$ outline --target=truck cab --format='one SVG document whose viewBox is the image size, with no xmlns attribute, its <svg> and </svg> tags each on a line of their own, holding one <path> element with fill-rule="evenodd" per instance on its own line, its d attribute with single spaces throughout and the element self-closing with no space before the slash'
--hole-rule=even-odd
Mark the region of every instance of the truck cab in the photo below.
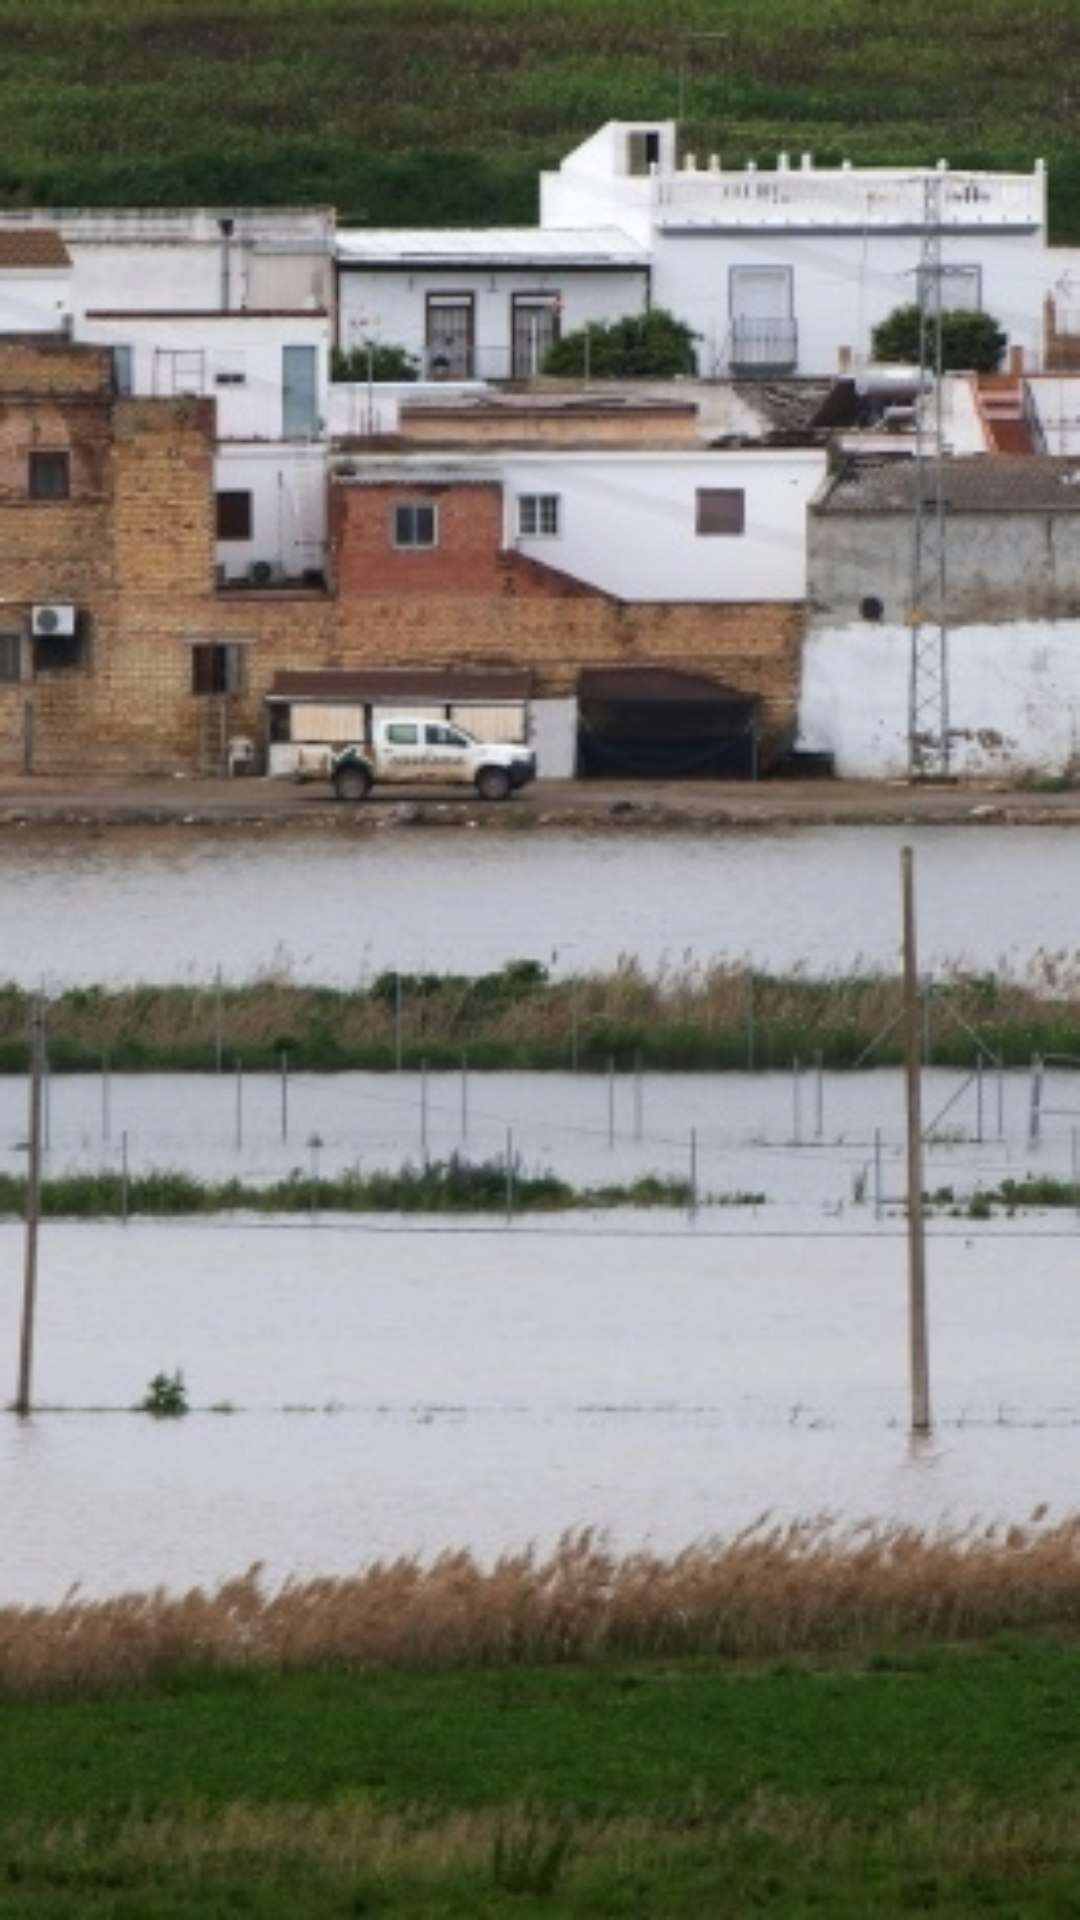
<svg viewBox="0 0 1080 1920">
<path fill-rule="evenodd" d="M 375 784 L 472 786 L 484 800 L 504 799 L 536 777 L 536 755 L 524 746 L 478 741 L 460 725 L 421 714 L 398 713 L 375 720 L 368 740 L 350 745 L 334 757 L 331 776 L 336 797 L 345 801 L 363 801 Z"/>
</svg>

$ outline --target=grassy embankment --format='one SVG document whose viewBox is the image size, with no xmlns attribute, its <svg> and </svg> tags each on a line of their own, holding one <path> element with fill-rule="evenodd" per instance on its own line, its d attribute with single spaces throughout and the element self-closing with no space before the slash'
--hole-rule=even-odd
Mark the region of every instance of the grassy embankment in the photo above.
<svg viewBox="0 0 1080 1920">
<path fill-rule="evenodd" d="M 901 1057 L 899 980 L 872 970 L 828 979 L 769 975 L 736 966 L 670 969 L 651 977 L 631 963 L 610 974 L 552 981 L 537 962 L 519 961 L 494 974 L 401 976 L 401 1060 L 406 1067 L 457 1068 L 464 1054 L 475 1069 L 605 1070 L 608 1066 L 679 1070 L 787 1069 L 795 1058 L 836 1068 L 896 1064 Z M 50 1065 L 54 1071 L 97 1070 L 105 1056 L 116 1070 L 212 1070 L 220 1061 L 254 1070 L 276 1068 L 283 1051 L 294 1068 L 316 1071 L 393 1069 L 397 1058 L 396 975 L 384 974 L 356 989 L 300 986 L 273 976 L 218 991 L 213 985 L 70 989 L 51 1000 L 47 1011 Z M 1010 1065 L 1027 1065 L 1032 1055 L 1080 1054 L 1080 980 L 1072 967 L 1047 958 L 1038 974 L 1021 982 L 994 975 L 954 975 L 935 984 L 927 1018 L 928 1059 L 939 1065 L 971 1067 L 977 1042 Z M 10 984 L 0 988 L 0 1071 L 24 1072 L 27 1064 L 31 996 Z"/>
<path fill-rule="evenodd" d="M 1080 1535 L 1075 1521 L 1048 1533 L 931 1541 L 892 1530 L 833 1539 L 807 1527 L 694 1549 L 674 1559 L 613 1562 L 585 1535 L 542 1563 L 523 1555 L 482 1573 L 466 1556 L 450 1555 L 425 1572 L 405 1562 L 264 1596 L 250 1577 L 209 1594 L 68 1604 L 53 1612 L 0 1610 L 0 1910 L 18 1920 L 202 1916 L 505 1915 L 833 1915 L 1066 1916 L 1080 1902 L 1080 1659 L 1071 1640 L 1080 1614 Z"/>
<path fill-rule="evenodd" d="M 666 0 L 567 0 L 556 9 L 537 0 L 370 0 L 353 8 L 328 0 L 217 0 L 212 8 L 162 0 L 0 0 L 0 104 L 5 130 L 0 199 L 38 204 L 335 203 L 351 220 L 402 225 L 528 221 L 536 217 L 536 173 L 607 119 L 670 116 L 677 100 L 677 27 L 725 32 L 726 39 L 695 45 L 687 105 L 687 143 L 700 154 L 718 147 L 731 163 L 811 148 L 824 161 L 926 163 L 945 153 L 956 165 L 1027 168 L 1038 153 L 1050 161 L 1055 237 L 1080 240 L 1080 148 L 1070 76 L 1080 66 L 1080 15 L 1061 0 L 984 0 L 976 9 L 953 0 L 910 0 L 894 14 L 867 0 L 691 0 L 674 15 Z"/>
</svg>

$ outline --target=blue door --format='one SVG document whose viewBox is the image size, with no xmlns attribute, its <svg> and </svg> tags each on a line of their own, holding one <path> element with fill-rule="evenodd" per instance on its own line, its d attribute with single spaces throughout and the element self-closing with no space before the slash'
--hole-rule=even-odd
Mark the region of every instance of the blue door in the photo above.
<svg viewBox="0 0 1080 1920">
<path fill-rule="evenodd" d="M 317 349 L 312 346 L 284 346 L 283 354 L 283 437 L 287 439 L 303 439 L 317 437 L 319 429 L 317 371 Z"/>
</svg>

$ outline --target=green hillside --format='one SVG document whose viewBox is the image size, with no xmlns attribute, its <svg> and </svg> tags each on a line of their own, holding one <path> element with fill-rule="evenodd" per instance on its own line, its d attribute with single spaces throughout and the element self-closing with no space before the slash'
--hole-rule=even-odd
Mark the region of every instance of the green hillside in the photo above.
<svg viewBox="0 0 1080 1920">
<path fill-rule="evenodd" d="M 1039 153 L 1051 164 L 1054 237 L 1080 240 L 1080 7 L 1075 0 L 895 0 L 590 0 L 179 0 L 0 0 L 0 197 L 9 202 L 66 204 L 323 201 L 371 225 L 532 220 L 537 171 L 607 118 L 672 115 L 676 107 L 680 31 L 723 32 L 726 38 L 691 44 L 687 134 L 696 150 L 769 163 L 779 146 L 833 160 L 924 162 L 945 153 L 955 164 L 1027 167 Z"/>
</svg>

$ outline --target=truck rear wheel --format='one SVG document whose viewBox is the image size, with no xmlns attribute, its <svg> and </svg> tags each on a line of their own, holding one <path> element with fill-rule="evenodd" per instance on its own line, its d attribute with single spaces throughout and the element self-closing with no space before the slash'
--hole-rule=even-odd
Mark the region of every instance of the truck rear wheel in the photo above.
<svg viewBox="0 0 1080 1920">
<path fill-rule="evenodd" d="M 372 786 L 371 775 L 367 768 L 359 764 L 351 764 L 341 768 L 335 773 L 333 782 L 335 795 L 339 801 L 350 802 L 360 802 L 366 799 Z"/>
<path fill-rule="evenodd" d="M 498 801 L 505 800 L 509 794 L 511 786 L 510 776 L 506 769 L 496 766 L 482 767 L 476 775 L 476 786 L 479 796 L 486 801 Z"/>
</svg>

